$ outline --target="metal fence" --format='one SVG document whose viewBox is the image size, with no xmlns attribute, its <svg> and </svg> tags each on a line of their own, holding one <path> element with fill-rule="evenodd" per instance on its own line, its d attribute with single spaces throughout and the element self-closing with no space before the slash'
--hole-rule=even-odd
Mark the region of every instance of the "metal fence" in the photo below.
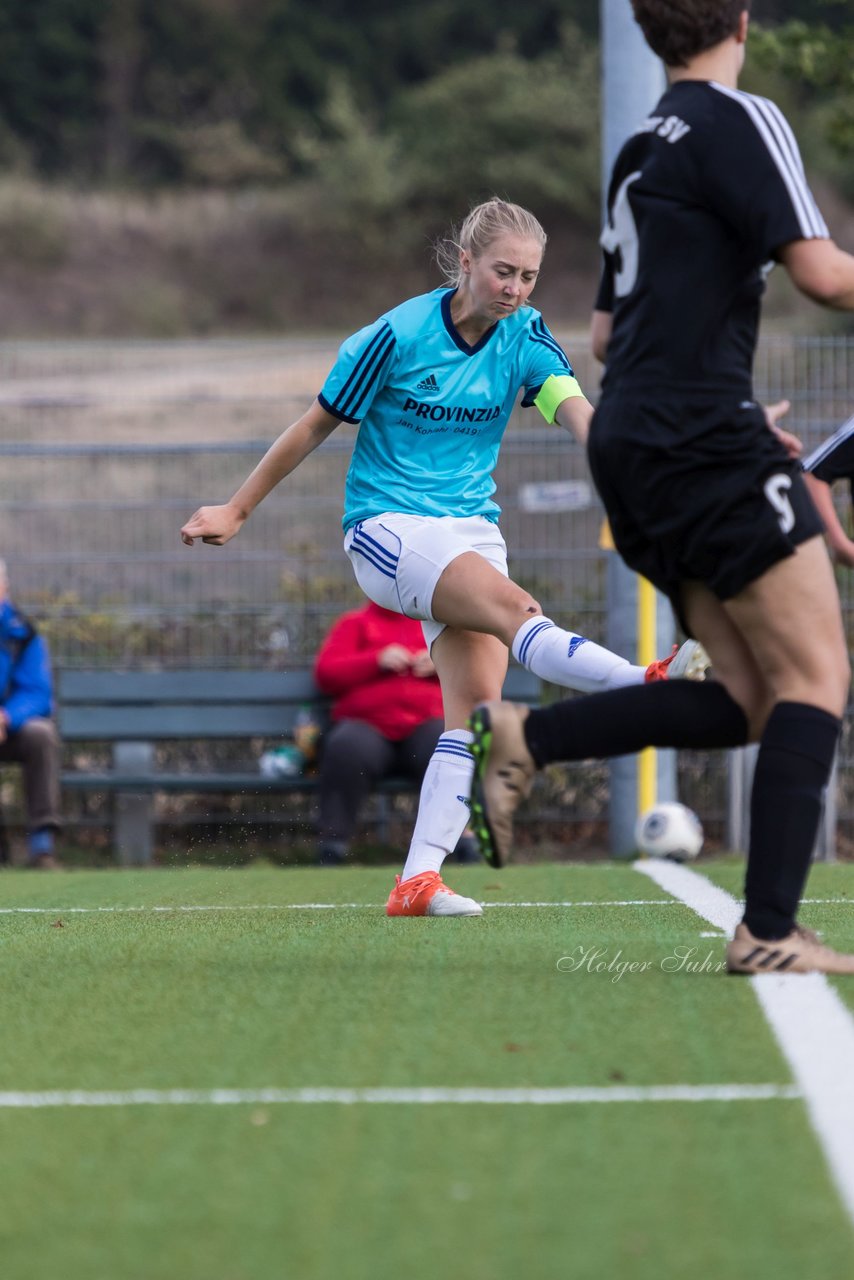
<svg viewBox="0 0 854 1280">
<path fill-rule="evenodd" d="M 332 618 L 360 598 L 341 548 L 341 499 L 355 429 L 344 425 L 261 505 L 236 539 L 225 548 L 183 547 L 177 530 L 198 505 L 227 499 L 282 428 L 299 414 L 317 392 L 336 351 L 332 341 L 230 342 L 0 345 L 0 554 L 7 561 L 15 599 L 41 621 L 57 666 L 175 666 L 283 667 L 308 664 Z M 589 484 L 582 452 L 561 432 L 543 427 L 535 413 L 518 413 L 509 427 L 495 476 L 514 576 L 535 594 L 548 614 L 597 640 L 605 637 L 604 557 L 598 543 L 603 513 Z M 766 401 L 786 397 L 793 403 L 787 423 L 811 448 L 854 409 L 854 338 L 774 336 L 762 341 L 756 365 L 756 393 Z M 725 764 L 719 757 L 688 753 L 680 762 L 681 795 L 698 810 L 710 833 L 725 838 L 728 795 Z M 606 785 L 589 767 L 559 791 L 560 806 L 591 833 L 602 825 Z M 839 770 L 839 845 L 849 848 L 854 810 L 849 784 L 850 747 L 846 735 Z M 586 335 L 561 335 L 585 387 L 595 392 L 596 371 L 586 356 Z M 849 629 L 854 631 L 850 574 L 839 575 Z"/>
</svg>

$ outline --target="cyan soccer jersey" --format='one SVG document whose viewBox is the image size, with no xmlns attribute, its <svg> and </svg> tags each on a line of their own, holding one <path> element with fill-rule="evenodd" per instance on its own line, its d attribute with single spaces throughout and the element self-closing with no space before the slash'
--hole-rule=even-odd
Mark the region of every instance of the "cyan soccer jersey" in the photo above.
<svg viewBox="0 0 854 1280">
<path fill-rule="evenodd" d="M 344 529 L 357 521 L 389 511 L 430 516 L 486 516 L 496 520 L 501 509 L 492 498 L 495 488 L 492 477 L 502 437 L 520 390 L 524 390 L 523 404 L 529 406 L 549 376 L 572 376 L 571 364 L 536 310 L 527 306 L 497 323 L 472 347 L 457 332 L 449 313 L 453 290 L 440 288 L 404 302 L 345 341 L 318 398 L 323 408 L 341 420 L 360 425 L 346 482 Z"/>
</svg>

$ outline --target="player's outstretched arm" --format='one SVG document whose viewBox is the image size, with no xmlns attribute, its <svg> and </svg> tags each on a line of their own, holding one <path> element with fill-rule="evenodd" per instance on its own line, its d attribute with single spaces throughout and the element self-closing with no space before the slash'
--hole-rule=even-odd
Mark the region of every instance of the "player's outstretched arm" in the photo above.
<svg viewBox="0 0 854 1280">
<path fill-rule="evenodd" d="M 580 445 L 585 446 L 588 438 L 590 424 L 593 414 L 593 407 L 584 395 L 574 395 L 563 400 L 558 407 L 555 414 L 555 421 L 563 428 L 571 432 Z"/>
<path fill-rule="evenodd" d="M 796 287 L 819 304 L 842 310 L 854 310 L 854 256 L 839 248 L 832 240 L 823 239 L 795 240 L 780 250 L 780 259 Z"/>
<path fill-rule="evenodd" d="M 316 400 L 302 417 L 288 427 L 273 444 L 249 476 L 226 504 L 199 508 L 181 529 L 182 542 L 191 547 L 196 538 L 213 545 L 223 545 L 234 537 L 256 506 L 289 474 L 334 431 L 341 421 L 327 412 Z"/>
<path fill-rule="evenodd" d="M 606 358 L 607 350 L 611 335 L 613 322 L 613 313 L 594 309 L 591 320 L 591 328 L 590 332 L 592 353 L 597 360 L 604 364 Z"/>
</svg>

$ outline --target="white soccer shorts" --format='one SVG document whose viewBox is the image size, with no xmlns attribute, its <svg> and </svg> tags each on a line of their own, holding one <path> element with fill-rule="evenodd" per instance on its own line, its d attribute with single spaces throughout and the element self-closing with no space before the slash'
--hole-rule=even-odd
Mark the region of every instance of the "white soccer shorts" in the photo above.
<svg viewBox="0 0 854 1280">
<path fill-rule="evenodd" d="M 477 552 L 503 575 L 508 576 L 506 544 L 497 525 L 484 517 L 429 517 L 390 512 L 357 522 L 346 532 L 344 546 L 359 585 L 368 598 L 380 606 L 420 620 L 428 651 L 445 626 L 431 616 L 433 594 L 442 572 L 453 559 L 467 551 Z"/>
</svg>

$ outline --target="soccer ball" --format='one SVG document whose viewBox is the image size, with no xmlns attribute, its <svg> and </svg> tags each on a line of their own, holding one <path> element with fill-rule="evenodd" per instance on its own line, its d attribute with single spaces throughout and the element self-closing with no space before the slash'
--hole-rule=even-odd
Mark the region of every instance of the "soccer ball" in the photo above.
<svg viewBox="0 0 854 1280">
<path fill-rule="evenodd" d="M 702 826 L 696 814 L 686 806 L 677 802 L 664 802 L 655 805 L 646 811 L 638 818 L 635 829 L 635 843 L 639 852 L 648 856 L 665 858 L 678 862 L 690 861 L 697 856 L 702 848 L 704 836 Z"/>
</svg>

